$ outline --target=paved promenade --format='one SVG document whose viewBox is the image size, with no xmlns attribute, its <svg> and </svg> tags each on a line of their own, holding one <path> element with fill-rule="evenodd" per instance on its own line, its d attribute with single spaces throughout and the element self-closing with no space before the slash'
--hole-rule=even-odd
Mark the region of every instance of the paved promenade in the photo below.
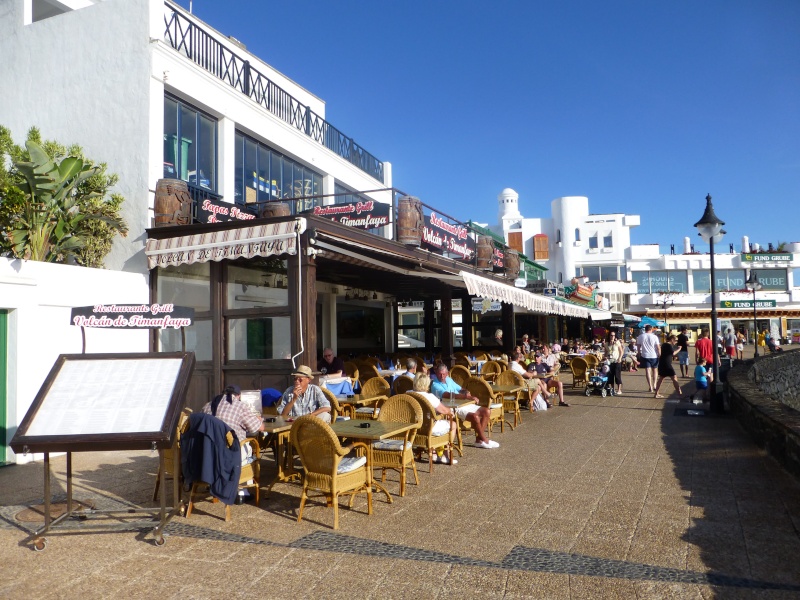
<svg viewBox="0 0 800 600">
<path fill-rule="evenodd" d="M 43 502 L 42 464 L 0 468 L 0 598 L 97 598 L 556 598 L 800 598 L 800 484 L 748 440 L 732 418 L 677 414 L 675 395 L 659 401 L 649 395 L 643 373 L 625 373 L 624 396 L 603 398 L 568 392 L 569 408 L 556 407 L 544 413 L 523 413 L 524 422 L 514 431 L 492 436 L 502 444 L 498 450 L 465 449 L 465 455 L 455 467 L 436 466 L 432 475 L 420 462 L 420 486 L 408 485 L 407 496 L 388 504 L 383 495 L 375 495 L 373 516 L 365 514 L 365 496 L 359 496 L 352 511 L 342 507 L 338 532 L 332 529 L 333 511 L 317 503 L 308 504 L 302 524 L 295 523 L 300 486 L 280 483 L 259 505 L 233 506 L 233 523 L 225 524 L 222 504 L 201 503 L 189 520 L 177 516 L 169 525 L 166 545 L 157 548 L 143 531 L 90 534 L 50 534 L 47 550 L 38 553 L 20 544 L 34 524 L 26 507 Z M 75 454 L 75 499 L 103 508 L 149 501 L 158 459 L 150 452 Z M 54 494 L 63 500 L 65 459 L 55 458 Z M 398 492 L 396 474 L 388 482 L 389 491 Z"/>
</svg>

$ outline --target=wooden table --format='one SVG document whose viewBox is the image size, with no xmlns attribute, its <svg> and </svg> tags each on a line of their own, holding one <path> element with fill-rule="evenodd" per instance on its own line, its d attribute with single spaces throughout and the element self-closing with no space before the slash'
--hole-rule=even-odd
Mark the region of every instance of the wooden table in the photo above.
<svg viewBox="0 0 800 600">
<path fill-rule="evenodd" d="M 418 423 L 413 423 L 382 421 L 369 421 L 349 420 L 331 423 L 331 428 L 338 437 L 352 439 L 366 442 L 367 448 L 367 459 L 369 482 L 376 490 L 383 491 L 386 495 L 388 503 L 392 503 L 393 501 L 388 491 L 372 478 L 372 466 L 373 462 L 371 442 L 388 438 L 418 427 Z M 361 427 L 367 423 L 370 427 Z"/>
<path fill-rule="evenodd" d="M 275 444 L 275 451 L 277 467 L 277 474 L 267 489 L 265 495 L 270 493 L 275 483 L 292 481 L 299 478 L 301 474 L 294 470 L 294 459 L 290 437 L 290 432 L 293 421 L 287 420 L 280 416 L 266 416 L 265 419 L 275 419 L 275 421 L 264 421 L 264 434 L 273 436 L 272 442 Z"/>
</svg>

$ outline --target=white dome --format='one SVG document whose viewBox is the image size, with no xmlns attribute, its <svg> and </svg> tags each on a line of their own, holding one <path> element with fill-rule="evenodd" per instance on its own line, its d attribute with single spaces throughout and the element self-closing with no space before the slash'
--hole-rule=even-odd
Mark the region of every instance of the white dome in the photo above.
<svg viewBox="0 0 800 600">
<path fill-rule="evenodd" d="M 504 188 L 498 196 L 498 201 L 504 198 L 513 197 L 518 199 L 519 195 L 516 191 L 511 188 Z"/>
<path fill-rule="evenodd" d="M 518 204 L 519 194 L 511 188 L 504 188 L 497 197 L 499 209 L 498 217 L 501 224 L 504 220 L 511 219 L 518 219 L 522 217 L 518 209 Z"/>
</svg>

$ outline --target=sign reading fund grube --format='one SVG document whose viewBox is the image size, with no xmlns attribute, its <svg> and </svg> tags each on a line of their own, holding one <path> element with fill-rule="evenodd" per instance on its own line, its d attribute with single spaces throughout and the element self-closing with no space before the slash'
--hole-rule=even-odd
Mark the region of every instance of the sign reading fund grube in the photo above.
<svg viewBox="0 0 800 600">
<path fill-rule="evenodd" d="M 194 314 L 194 309 L 190 307 L 182 307 L 171 304 L 135 304 L 131 305 L 115 304 L 97 304 L 92 306 L 74 307 L 71 312 L 71 324 L 82 327 L 114 329 L 177 329 L 192 325 Z"/>
<path fill-rule="evenodd" d="M 313 215 L 330 219 L 350 227 L 367 230 L 387 226 L 390 221 L 390 205 L 371 201 L 323 206 L 316 206 L 312 211 Z"/>
<path fill-rule="evenodd" d="M 213 199 L 207 198 L 197 202 L 197 213 L 196 218 L 199 223 L 215 223 L 239 220 L 254 220 L 256 216 L 243 207 Z"/>
<path fill-rule="evenodd" d="M 467 228 L 459 224 L 452 224 L 447 222 L 434 213 L 424 216 L 424 225 L 421 246 L 452 255 L 457 259 L 469 262 L 475 258 L 475 241 L 468 234 Z"/>
</svg>

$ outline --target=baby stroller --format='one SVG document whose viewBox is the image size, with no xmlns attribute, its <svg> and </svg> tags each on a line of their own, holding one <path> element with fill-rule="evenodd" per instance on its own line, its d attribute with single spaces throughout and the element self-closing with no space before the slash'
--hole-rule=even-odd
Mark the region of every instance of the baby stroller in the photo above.
<svg viewBox="0 0 800 600">
<path fill-rule="evenodd" d="M 589 376 L 585 390 L 585 394 L 587 397 L 592 395 L 592 393 L 597 392 L 603 397 L 614 394 L 612 385 L 608 382 L 608 375 L 610 371 L 610 367 L 608 361 L 604 361 L 599 371 Z"/>
</svg>

